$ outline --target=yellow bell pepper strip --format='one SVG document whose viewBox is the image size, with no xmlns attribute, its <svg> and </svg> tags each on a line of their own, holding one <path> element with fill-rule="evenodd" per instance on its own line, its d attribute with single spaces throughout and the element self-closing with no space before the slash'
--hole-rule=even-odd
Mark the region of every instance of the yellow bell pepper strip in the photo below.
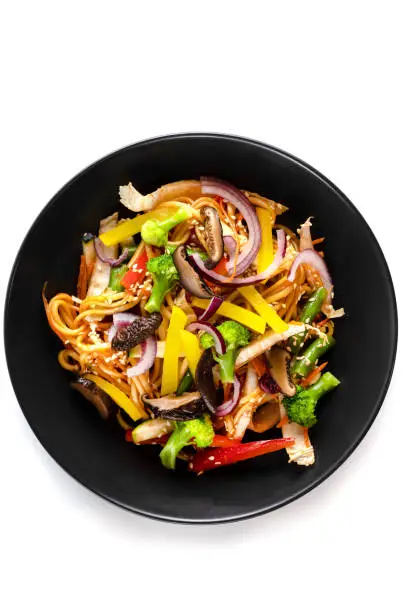
<svg viewBox="0 0 408 612">
<path fill-rule="evenodd" d="M 189 369 L 194 377 L 195 377 L 196 368 L 201 356 L 200 344 L 197 336 L 192 333 L 185 330 L 180 331 L 181 343 L 188 362 Z"/>
<path fill-rule="evenodd" d="M 162 358 L 164 358 L 166 341 L 159 341 L 161 340 L 157 341 L 157 347 L 156 358 L 164 359 Z M 140 358 L 141 356 L 141 345 L 138 345 L 134 347 L 129 351 L 129 357 L 134 358 Z M 183 350 L 182 350 L 179 356 L 181 358 L 185 357 L 186 356 Z"/>
<path fill-rule="evenodd" d="M 237 288 L 238 290 L 249 303 L 267 323 L 273 330 L 279 333 L 286 331 L 289 327 L 289 325 L 281 319 L 272 306 L 268 304 L 255 288 L 251 286 Z"/>
<path fill-rule="evenodd" d="M 257 262 L 258 274 L 261 273 L 272 263 L 274 255 L 274 250 L 272 233 L 272 229 L 274 221 L 274 216 L 272 212 L 263 208 L 257 207 L 256 211 L 261 228 L 261 246 L 257 258 Z"/>
<path fill-rule="evenodd" d="M 218 309 L 217 314 L 236 321 L 258 333 L 263 334 L 265 330 L 265 320 L 256 314 L 234 304 L 224 301 Z M 196 307 L 204 310 L 208 307 L 210 300 L 195 298 L 192 301 L 192 305 Z"/>
<path fill-rule="evenodd" d="M 178 307 L 174 306 L 172 310 L 166 341 L 164 354 L 162 378 L 161 395 L 168 395 L 176 392 L 178 385 L 179 358 L 181 353 L 181 337 L 180 333 L 184 328 L 187 322 L 187 315 Z"/>
<path fill-rule="evenodd" d="M 145 411 L 134 404 L 132 400 L 123 392 L 114 385 L 100 377 L 92 374 L 86 374 L 85 378 L 90 380 L 96 384 L 101 389 L 112 398 L 113 401 L 128 414 L 130 418 L 134 421 L 147 418 L 147 415 Z"/>
<path fill-rule="evenodd" d="M 174 207 L 167 207 L 163 206 L 163 207 L 141 215 L 139 215 L 132 219 L 118 224 L 115 228 L 99 235 L 99 239 L 107 246 L 113 246 L 140 232 L 143 225 L 146 221 L 152 219 L 160 221 L 168 218 L 174 214 Z"/>
</svg>

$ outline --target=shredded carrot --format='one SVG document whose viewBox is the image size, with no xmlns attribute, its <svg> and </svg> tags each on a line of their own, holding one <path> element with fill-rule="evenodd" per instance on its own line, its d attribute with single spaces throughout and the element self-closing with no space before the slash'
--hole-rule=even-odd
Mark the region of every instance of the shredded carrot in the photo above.
<svg viewBox="0 0 408 612">
<path fill-rule="evenodd" d="M 251 362 L 255 370 L 258 377 L 258 378 L 262 376 L 263 374 L 267 373 L 267 367 L 264 359 L 263 358 L 258 356 L 254 358 Z"/>
<path fill-rule="evenodd" d="M 306 427 L 304 427 L 304 443 L 305 447 L 309 447 L 311 446 L 310 439 L 308 433 L 308 428 Z"/>
<path fill-rule="evenodd" d="M 317 327 L 321 327 L 322 326 L 330 320 L 327 318 L 326 318 L 321 321 L 317 323 Z"/>
<path fill-rule="evenodd" d="M 313 369 L 311 373 L 305 378 L 300 382 L 301 386 L 306 387 L 310 385 L 316 375 L 320 372 L 327 366 L 328 362 L 325 362 Z"/>
<path fill-rule="evenodd" d="M 77 286 L 77 296 L 81 299 L 85 299 L 87 291 L 88 270 L 87 268 L 85 255 L 81 255 L 80 263 L 80 267 Z"/>
<path fill-rule="evenodd" d="M 318 238 L 312 241 L 312 244 L 315 245 L 322 243 L 325 239 L 325 237 L 320 237 L 322 238 Z"/>
<path fill-rule="evenodd" d="M 276 426 L 277 428 L 281 428 L 289 422 L 287 415 L 285 415 L 279 422 Z"/>
</svg>

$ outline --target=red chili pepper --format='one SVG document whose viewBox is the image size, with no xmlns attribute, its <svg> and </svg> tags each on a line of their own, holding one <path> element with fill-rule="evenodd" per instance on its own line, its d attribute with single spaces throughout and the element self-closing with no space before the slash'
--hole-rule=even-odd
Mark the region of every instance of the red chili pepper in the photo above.
<svg viewBox="0 0 408 612">
<path fill-rule="evenodd" d="M 146 249 L 144 249 L 141 254 L 134 263 L 129 270 L 124 276 L 121 281 L 122 286 L 129 290 L 142 281 L 146 273 L 146 266 L 148 259 Z"/>
<path fill-rule="evenodd" d="M 223 256 L 216 266 L 214 267 L 213 271 L 219 274 L 223 275 L 227 275 L 227 270 L 226 265 L 228 262 L 228 258 L 224 256 Z"/>
<path fill-rule="evenodd" d="M 211 447 L 216 448 L 226 448 L 235 447 L 241 444 L 240 440 L 232 439 L 228 438 L 228 437 L 223 435 L 215 434 L 212 442 Z"/>
<path fill-rule="evenodd" d="M 222 466 L 224 466 L 279 450 L 293 445 L 295 442 L 294 438 L 282 438 L 245 443 L 225 448 L 218 448 L 214 449 L 210 448 L 197 452 L 194 456 L 189 464 L 189 469 L 194 472 L 199 473 Z"/>
</svg>

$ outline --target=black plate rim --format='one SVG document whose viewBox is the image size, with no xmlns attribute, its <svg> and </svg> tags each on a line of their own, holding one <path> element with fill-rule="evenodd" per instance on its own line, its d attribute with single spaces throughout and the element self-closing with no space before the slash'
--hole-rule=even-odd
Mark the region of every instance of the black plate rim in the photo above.
<svg viewBox="0 0 408 612">
<path fill-rule="evenodd" d="M 9 278 L 5 300 L 3 324 L 3 334 L 7 367 L 14 392 L 24 416 L 37 439 L 49 456 L 71 477 L 82 486 L 104 499 L 123 509 L 142 516 L 170 523 L 203 525 L 235 522 L 263 515 L 291 503 L 317 487 L 334 473 L 353 453 L 365 437 L 377 416 L 386 396 L 392 378 L 396 357 L 398 341 L 398 312 L 395 291 L 390 271 L 381 247 L 371 228 L 357 208 L 337 186 L 319 171 L 301 159 L 279 148 L 257 140 L 240 136 L 214 132 L 184 132 L 169 134 L 146 139 L 120 148 L 102 157 L 79 172 L 62 187 L 43 208 L 30 226 L 17 253 Z M 359 219 L 368 231 L 372 242 L 377 251 L 384 270 L 390 291 L 391 303 L 391 322 L 394 332 L 390 340 L 392 344 L 392 353 L 385 382 L 381 393 L 364 429 L 354 440 L 343 454 L 318 478 L 292 495 L 278 502 L 250 512 L 218 518 L 198 519 L 178 518 L 131 507 L 95 488 L 62 461 L 58 460 L 48 451 L 46 443 L 38 433 L 35 423 L 28 418 L 15 383 L 8 356 L 10 346 L 7 334 L 7 323 L 13 283 L 25 244 L 30 234 L 40 222 L 48 210 L 55 205 L 62 194 L 74 183 L 94 167 L 128 150 L 165 141 L 191 138 L 214 139 L 242 142 L 266 149 L 286 158 L 307 170 L 334 191 Z"/>
</svg>

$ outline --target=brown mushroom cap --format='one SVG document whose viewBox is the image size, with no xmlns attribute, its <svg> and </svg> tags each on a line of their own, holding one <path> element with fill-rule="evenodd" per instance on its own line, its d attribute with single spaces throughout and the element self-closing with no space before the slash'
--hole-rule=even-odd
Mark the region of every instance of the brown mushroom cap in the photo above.
<svg viewBox="0 0 408 612">
<path fill-rule="evenodd" d="M 260 406 L 253 414 L 248 428 L 257 433 L 263 433 L 276 425 L 280 420 L 280 410 L 279 399 L 275 399 Z"/>
<path fill-rule="evenodd" d="M 210 206 L 206 206 L 201 209 L 201 214 L 203 219 L 204 229 L 204 236 L 205 246 L 209 256 L 209 259 L 205 262 L 205 266 L 209 269 L 214 268 L 222 258 L 224 253 L 224 246 L 221 222 L 217 211 Z"/>
<path fill-rule="evenodd" d="M 290 378 L 289 369 L 289 364 L 291 357 L 288 351 L 279 347 L 275 347 L 266 354 L 268 361 L 270 370 L 270 374 L 281 390 L 284 395 L 289 396 L 295 395 L 296 391 L 296 387 Z"/>
<path fill-rule="evenodd" d="M 180 245 L 174 252 L 173 257 L 174 264 L 178 271 L 180 276 L 180 283 L 187 291 L 196 297 L 207 299 L 213 295 L 209 288 L 207 286 L 201 279 L 197 273 L 187 260 L 186 249 L 184 245 Z"/>
<path fill-rule="evenodd" d="M 80 377 L 74 382 L 70 383 L 70 386 L 81 393 L 84 397 L 96 407 L 101 417 L 106 420 L 115 413 L 114 404 L 110 397 L 103 391 L 92 381 L 85 378 Z"/>
<path fill-rule="evenodd" d="M 144 395 L 143 399 L 144 403 L 149 407 L 156 416 L 169 420 L 184 421 L 194 419 L 202 415 L 205 411 L 206 407 L 199 392 L 185 393 L 179 396 L 173 395 L 164 396 L 156 399 L 151 399 Z"/>
<path fill-rule="evenodd" d="M 162 321 L 162 316 L 158 311 L 145 316 L 136 315 L 135 319 L 131 324 L 124 327 L 120 327 L 117 331 L 111 343 L 113 349 L 118 350 L 129 350 L 135 346 L 140 344 L 150 336 L 154 334 L 156 329 L 159 327 Z"/>
</svg>

